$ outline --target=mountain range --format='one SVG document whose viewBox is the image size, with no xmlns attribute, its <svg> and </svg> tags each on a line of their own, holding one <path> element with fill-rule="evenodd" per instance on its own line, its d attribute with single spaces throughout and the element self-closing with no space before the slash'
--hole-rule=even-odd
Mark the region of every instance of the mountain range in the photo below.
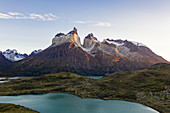
<svg viewBox="0 0 170 113">
<path fill-rule="evenodd" d="M 39 75 L 51 73 L 63 72 L 63 71 L 67 72 L 71 72 L 83 75 L 104 75 L 108 73 L 118 72 L 123 71 L 136 70 L 147 67 L 154 64 L 159 63 L 170 63 L 164 59 L 160 56 L 157 55 L 146 46 L 143 44 L 126 40 L 121 40 L 105 39 L 101 42 L 91 33 L 87 35 L 84 39 L 84 43 L 82 45 L 76 28 L 75 28 L 66 34 L 62 33 L 58 33 L 52 40 L 52 44 L 47 48 L 45 50 L 41 51 L 36 54 L 30 55 L 23 59 L 16 62 L 9 62 L 8 67 L 0 71 L 1 73 L 5 75 L 24 76 Z M 6 62 L 1 54 L 0 58 Z"/>
<path fill-rule="evenodd" d="M 29 55 L 25 53 L 23 54 L 18 53 L 16 49 L 10 50 L 11 49 L 7 49 L 7 50 L 1 53 L 9 60 L 13 62 L 21 60 L 29 56 L 33 55 L 42 51 L 41 49 L 37 50 L 34 50 L 33 53 L 32 51 L 30 55 L 29 53 Z"/>
</svg>

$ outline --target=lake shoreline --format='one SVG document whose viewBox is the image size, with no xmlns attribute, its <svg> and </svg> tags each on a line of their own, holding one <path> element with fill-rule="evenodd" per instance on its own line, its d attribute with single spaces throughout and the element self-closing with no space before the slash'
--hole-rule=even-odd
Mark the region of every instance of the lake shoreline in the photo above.
<svg viewBox="0 0 170 113">
<path fill-rule="evenodd" d="M 151 99 L 151 96 L 145 99 L 142 98 L 146 96 L 150 93 L 146 90 L 147 86 L 144 90 L 140 88 L 136 89 L 137 86 L 136 85 L 140 85 L 138 81 L 137 80 L 137 84 L 128 86 L 127 84 L 123 82 L 121 83 L 117 82 L 116 78 L 117 79 L 122 79 L 115 76 L 108 76 L 98 79 L 94 79 L 85 77 L 71 73 L 67 73 L 63 72 L 63 73 L 52 74 L 40 76 L 41 77 L 31 78 L 24 78 L 20 79 L 12 80 L 9 82 L 4 83 L 0 84 L 0 96 L 14 96 L 31 94 L 32 95 L 42 94 L 55 93 L 65 93 L 75 95 L 83 99 L 84 98 L 102 99 L 105 100 L 121 100 L 139 103 L 149 107 L 161 113 L 168 113 L 169 111 L 169 104 L 168 100 L 163 101 L 161 100 Z M 169 91 L 168 87 L 166 90 L 166 88 L 162 91 Z M 142 90 L 144 92 L 143 95 L 138 95 L 140 94 L 138 93 L 142 94 Z M 125 75 L 127 74 L 126 72 Z M 150 82 L 145 82 L 148 83 Z"/>
<path fill-rule="evenodd" d="M 131 102 L 143 105 L 152 109 L 160 113 L 162 113 L 162 112 L 158 110 L 160 109 L 155 109 L 155 108 L 145 103 L 138 101 L 128 99 L 114 98 L 97 98 L 85 97 L 77 95 L 71 93 L 59 92 L 50 92 L 48 93 L 44 93 L 34 94 L 36 93 L 32 94 L 28 94 L 30 93 L 26 94 L 12 95 L 3 95 L 6 96 L 15 96 L 30 95 L 38 95 L 49 94 L 53 94 L 57 93 L 60 94 L 61 93 L 73 95 L 78 97 L 82 99 L 99 99 L 107 101 L 108 100 L 117 100 Z M 30 108 L 28 109 L 30 109 L 34 111 L 39 112 L 39 111 L 34 110 Z M 22 107 L 29 108 L 27 106 L 24 106 Z M 0 104 L 2 104 L 1 102 Z M 14 105 L 16 105 L 15 103 Z"/>
<path fill-rule="evenodd" d="M 156 111 L 160 113 L 161 113 L 163 112 L 159 111 L 160 110 L 146 103 L 144 103 L 140 101 L 133 100 L 129 99 L 115 98 L 97 98 L 89 97 L 85 97 L 78 95 L 77 95 L 73 93 L 59 92 L 49 92 L 47 93 L 43 92 L 41 93 L 31 93 L 33 94 L 29 93 L 24 94 L 10 95 L 0 95 L 1 96 L 14 96 L 29 95 L 39 95 L 43 94 L 58 93 L 64 93 L 74 95 L 81 98 L 82 99 L 98 99 L 107 100 L 105 101 L 110 100 L 118 100 L 132 102 L 144 105 L 151 108 Z"/>
</svg>

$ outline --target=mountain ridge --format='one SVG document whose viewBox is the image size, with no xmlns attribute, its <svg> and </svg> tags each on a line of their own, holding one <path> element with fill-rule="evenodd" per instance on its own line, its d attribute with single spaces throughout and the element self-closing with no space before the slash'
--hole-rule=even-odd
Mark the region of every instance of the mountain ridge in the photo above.
<svg viewBox="0 0 170 113">
<path fill-rule="evenodd" d="M 35 50 L 30 53 L 32 54 L 29 54 L 29 55 L 25 53 L 23 54 L 22 54 L 16 51 L 18 50 L 14 49 L 10 50 L 12 49 L 9 49 L 5 50 L 7 51 L 2 52 L 3 56 L 5 56 L 5 58 L 6 58 L 10 61 L 15 62 L 23 59 L 27 57 L 38 53 L 42 51 L 41 49 Z"/>
<path fill-rule="evenodd" d="M 141 69 L 157 63 L 170 63 L 158 55 L 157 55 L 144 45 L 140 43 L 136 43 L 125 40 L 116 40 L 106 39 L 101 42 L 96 39 L 92 33 L 87 35 L 84 40 L 83 46 L 80 42 L 80 38 L 78 34 L 78 30 L 75 28 L 66 34 L 62 33 L 58 33 L 52 40 L 52 44 L 47 48 L 39 53 L 40 54 L 35 54 L 28 57 L 15 63 L 8 69 L 9 75 L 12 74 L 16 76 L 25 75 L 30 76 L 35 75 L 39 75 L 53 73 L 63 72 L 63 71 L 67 72 L 71 72 L 83 75 L 104 75 L 110 73 L 125 71 Z"/>
</svg>

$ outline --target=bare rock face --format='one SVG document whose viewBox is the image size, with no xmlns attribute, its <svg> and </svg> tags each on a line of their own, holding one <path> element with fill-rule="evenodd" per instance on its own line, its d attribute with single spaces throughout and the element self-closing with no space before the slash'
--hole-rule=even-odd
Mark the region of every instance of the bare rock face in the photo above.
<svg viewBox="0 0 170 113">
<path fill-rule="evenodd" d="M 91 33 L 89 34 L 85 37 L 83 45 L 82 46 L 80 42 L 80 38 L 78 35 L 77 30 L 75 27 L 74 29 L 65 35 L 64 33 L 60 33 L 56 35 L 53 39 L 52 44 L 52 46 L 58 46 L 64 43 L 69 42 L 73 43 L 78 47 L 80 47 L 84 51 L 90 55 L 91 55 L 94 57 L 97 55 L 102 54 L 100 53 L 110 55 L 116 57 L 117 60 L 112 60 L 115 61 L 120 61 L 117 59 L 126 58 L 133 61 L 144 62 L 148 62 L 148 64 L 153 64 L 162 62 L 163 63 L 167 63 L 167 61 L 161 57 L 157 55 L 148 48 L 148 47 L 141 43 L 130 41 L 124 40 L 120 40 L 106 39 L 101 42 L 97 40 L 97 38 Z"/>
<path fill-rule="evenodd" d="M 77 46 L 81 46 L 80 39 L 79 35 L 78 37 L 77 29 L 75 27 L 74 29 L 65 35 L 64 33 L 60 33 L 55 36 L 52 40 L 52 46 L 58 46 L 64 43 L 68 42 L 72 42 L 76 44 Z"/>
<path fill-rule="evenodd" d="M 89 34 L 85 37 L 83 47 L 87 49 L 93 48 L 97 42 L 98 44 L 99 42 L 96 37 L 94 37 L 92 33 L 90 34 Z"/>
<path fill-rule="evenodd" d="M 115 48 L 116 53 L 120 54 L 120 56 L 123 56 L 131 60 L 136 61 L 143 62 L 147 62 L 151 64 L 162 63 L 168 63 L 168 61 L 167 61 L 161 57 L 157 55 L 153 52 L 145 45 L 141 43 L 130 41 L 124 40 L 120 40 L 106 39 L 107 42 L 111 44 L 114 44 L 116 48 L 116 50 Z"/>
</svg>

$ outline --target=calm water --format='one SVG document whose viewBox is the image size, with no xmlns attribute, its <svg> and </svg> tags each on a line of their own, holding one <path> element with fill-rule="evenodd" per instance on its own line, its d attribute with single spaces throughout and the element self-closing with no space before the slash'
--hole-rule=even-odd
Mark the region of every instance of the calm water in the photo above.
<svg viewBox="0 0 170 113">
<path fill-rule="evenodd" d="M 82 99 L 76 96 L 68 94 L 62 93 L 51 93 L 49 94 L 36 95 L 32 95 L 12 96 L 0 96 L 0 103 L 12 103 L 22 105 L 38 111 L 42 113 L 158 113 L 158 112 L 146 106 L 139 104 L 131 102 L 116 100 L 107 100 L 107 101 L 99 99 Z"/>
<path fill-rule="evenodd" d="M 84 76 L 88 78 L 99 79 L 103 77 L 104 76 Z"/>
<path fill-rule="evenodd" d="M 37 76 L 27 76 L 29 77 L 25 76 L 21 76 L 19 77 L 10 77 L 7 79 L 15 79 L 26 78 L 30 78 L 39 77 Z M 88 78 L 98 79 L 104 77 L 102 76 L 84 76 Z M 11 80 L 7 80 L 1 81 L 2 79 L 6 79 L 4 78 L 0 78 L 0 83 L 9 82 Z"/>
</svg>

